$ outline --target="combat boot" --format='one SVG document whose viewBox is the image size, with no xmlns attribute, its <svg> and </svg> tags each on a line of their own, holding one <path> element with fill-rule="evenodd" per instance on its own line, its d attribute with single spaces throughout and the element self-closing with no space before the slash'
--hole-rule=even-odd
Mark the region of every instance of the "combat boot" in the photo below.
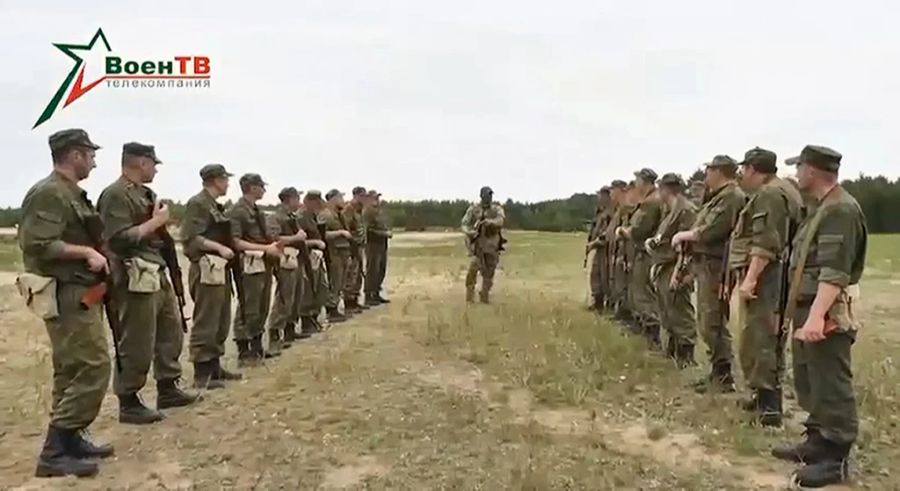
<svg viewBox="0 0 900 491">
<path fill-rule="evenodd" d="M 282 342 L 280 338 L 281 330 L 269 329 L 268 348 L 265 353 L 265 358 L 269 358 L 281 355 L 282 346 Z"/>
<path fill-rule="evenodd" d="M 391 301 L 381 296 L 380 292 L 373 295 L 373 299 L 379 304 L 386 304 L 391 303 Z"/>
<path fill-rule="evenodd" d="M 809 464 L 813 464 L 825 461 L 828 456 L 828 443 L 817 429 L 808 428 L 804 433 L 806 439 L 799 444 L 772 448 L 771 455 L 781 460 L 793 462 L 801 462 Z"/>
<path fill-rule="evenodd" d="M 485 291 L 486 290 L 481 290 L 479 293 L 479 299 L 480 303 L 485 304 L 490 304 L 489 292 Z"/>
<path fill-rule="evenodd" d="M 466 293 L 466 302 L 469 303 L 474 303 L 475 299 L 475 293 L 474 288 L 467 288 Z"/>
<path fill-rule="evenodd" d="M 327 318 L 330 323 L 339 323 L 344 322 L 348 320 L 346 316 L 340 313 L 337 308 L 327 308 Z"/>
<path fill-rule="evenodd" d="M 684 344 L 677 344 L 676 349 L 676 363 L 679 369 L 683 369 L 691 366 L 695 366 L 696 362 L 694 356 L 694 344 L 682 343 Z"/>
<path fill-rule="evenodd" d="M 204 390 L 212 390 L 224 388 L 224 383 L 214 378 L 213 373 L 215 368 L 212 361 L 205 362 L 194 362 L 194 370 L 193 385 L 195 389 Z"/>
<path fill-rule="evenodd" d="M 345 313 L 358 314 L 362 312 L 362 310 L 359 306 L 357 298 L 346 298 L 345 301 Z"/>
<path fill-rule="evenodd" d="M 757 391 L 758 410 L 759 409 L 758 423 L 763 426 L 768 427 L 780 427 L 782 424 L 782 416 L 780 406 L 779 394 L 775 390 L 761 389 Z"/>
<path fill-rule="evenodd" d="M 119 422 L 125 424 L 130 424 L 141 425 L 152 424 L 163 420 L 165 417 L 161 412 L 147 408 L 142 402 L 136 393 L 132 393 L 119 396 Z"/>
<path fill-rule="evenodd" d="M 250 340 L 250 347 L 251 355 L 257 360 L 270 359 L 275 357 L 280 356 L 281 352 L 273 352 L 265 351 L 263 347 L 262 338 L 262 334 L 256 336 Z"/>
<path fill-rule="evenodd" d="M 757 389 L 751 389 L 751 394 L 749 398 L 738 402 L 738 406 L 744 411 L 749 412 L 755 412 L 759 411 L 759 397 Z"/>
<path fill-rule="evenodd" d="M 647 341 L 649 348 L 653 351 L 662 351 L 662 344 L 660 336 L 660 327 L 658 324 L 652 323 L 645 323 L 643 327 L 643 333 Z"/>
<path fill-rule="evenodd" d="M 231 372 L 222 367 L 220 358 L 216 358 L 211 361 L 211 368 L 212 380 L 223 381 L 234 381 L 242 379 L 242 374 L 237 372 Z"/>
<path fill-rule="evenodd" d="M 68 443 L 68 454 L 76 458 L 83 459 L 104 459 L 114 456 L 114 449 L 112 445 L 108 444 L 102 444 L 98 445 L 92 442 L 88 437 L 85 429 L 75 431 Z"/>
<path fill-rule="evenodd" d="M 849 458 L 850 444 L 840 445 L 828 442 L 829 449 L 827 457 L 823 461 L 815 463 L 808 463 L 807 465 L 795 472 L 792 481 L 804 488 L 818 488 L 843 482 L 849 479 Z"/>
<path fill-rule="evenodd" d="M 704 383 L 699 383 L 694 386 L 696 392 L 701 394 L 710 392 L 725 393 L 732 393 L 736 391 L 730 363 L 721 363 L 713 366 L 709 376 Z"/>
<path fill-rule="evenodd" d="M 96 475 L 99 470 L 98 466 L 95 462 L 78 458 L 71 450 L 77 430 L 57 428 L 51 425 L 48 429 L 44 445 L 38 459 L 35 473 L 35 477 L 61 477 L 72 475 L 79 477 L 91 477 Z"/>
<path fill-rule="evenodd" d="M 177 407 L 184 407 L 192 404 L 196 402 L 199 397 L 195 394 L 189 394 L 183 391 L 178 387 L 176 379 L 158 380 L 157 385 L 158 396 L 157 399 L 157 409 L 159 410 Z"/>
<path fill-rule="evenodd" d="M 300 334 L 301 338 L 308 338 L 317 332 L 317 328 L 311 316 L 302 316 L 300 320 L 301 320 L 301 330 Z"/>
<path fill-rule="evenodd" d="M 591 309 L 595 311 L 596 313 L 601 314 L 605 311 L 605 304 L 603 295 L 596 295 L 593 297 L 593 301 Z"/>
</svg>

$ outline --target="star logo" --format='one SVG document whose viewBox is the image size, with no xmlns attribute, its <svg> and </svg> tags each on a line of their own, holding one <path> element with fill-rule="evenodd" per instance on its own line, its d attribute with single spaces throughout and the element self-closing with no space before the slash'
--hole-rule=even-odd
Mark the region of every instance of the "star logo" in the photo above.
<svg viewBox="0 0 900 491">
<path fill-rule="evenodd" d="M 85 84 L 84 79 L 86 63 L 82 57 L 91 52 L 99 40 L 103 43 L 97 46 L 99 50 L 105 48 L 106 52 L 110 52 L 111 48 L 101 28 L 99 28 L 87 45 L 53 43 L 53 45 L 73 60 L 75 64 L 35 123 L 33 129 L 44 123 L 59 110 L 67 106 L 95 87 L 106 78 L 105 74 L 98 79 Z"/>
</svg>

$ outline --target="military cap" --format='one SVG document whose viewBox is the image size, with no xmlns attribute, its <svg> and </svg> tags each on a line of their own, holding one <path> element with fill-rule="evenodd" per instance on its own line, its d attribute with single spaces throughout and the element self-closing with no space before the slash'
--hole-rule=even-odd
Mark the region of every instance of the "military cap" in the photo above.
<svg viewBox="0 0 900 491">
<path fill-rule="evenodd" d="M 487 186 L 483 186 L 480 190 L 480 194 L 489 193 L 493 194 L 493 191 L 491 187 Z"/>
<path fill-rule="evenodd" d="M 634 173 L 635 176 L 640 178 L 645 181 L 652 183 L 656 182 L 658 176 L 656 172 L 648 168 L 644 168 Z"/>
<path fill-rule="evenodd" d="M 337 189 L 330 189 L 326 194 L 324 199 L 329 200 L 334 197 L 339 195 L 343 196 L 343 193 Z"/>
<path fill-rule="evenodd" d="M 300 195 L 299 191 L 293 187 L 285 187 L 279 192 L 278 197 L 281 201 L 289 197 L 299 197 Z"/>
<path fill-rule="evenodd" d="M 357 186 L 352 189 L 352 195 L 355 196 L 366 195 L 367 191 L 365 187 L 359 186 Z"/>
<path fill-rule="evenodd" d="M 322 198 L 321 192 L 318 190 L 310 189 L 312 190 L 308 190 L 305 194 L 305 199 L 314 200 L 321 200 Z"/>
<path fill-rule="evenodd" d="M 731 167 L 736 169 L 738 167 L 738 163 L 734 159 L 729 156 L 725 155 L 716 155 L 712 160 L 712 161 L 706 164 L 706 168 L 710 168 Z"/>
<path fill-rule="evenodd" d="M 603 194 L 609 194 L 610 190 L 610 187 L 608 186 L 602 186 L 598 191 L 598 193 Z"/>
<path fill-rule="evenodd" d="M 751 166 L 755 169 L 762 172 L 771 173 L 777 172 L 777 157 L 774 152 L 758 147 L 753 148 L 745 153 L 744 160 L 738 165 L 745 166 Z"/>
<path fill-rule="evenodd" d="M 636 182 L 633 180 L 631 181 L 629 181 L 626 185 L 626 189 L 631 190 L 629 189 L 633 189 L 636 185 Z"/>
<path fill-rule="evenodd" d="M 379 197 L 382 195 L 374 189 L 370 189 L 367 194 L 371 197 Z"/>
<path fill-rule="evenodd" d="M 620 180 L 613 180 L 611 184 L 611 188 L 615 189 L 619 189 L 626 188 L 628 184 L 624 181 Z"/>
<path fill-rule="evenodd" d="M 153 145 L 147 145 L 135 142 L 124 143 L 122 152 L 123 154 L 123 160 L 126 155 L 151 158 L 155 163 L 160 164 L 162 163 L 157 157 L 155 153 L 155 149 Z"/>
<path fill-rule="evenodd" d="M 225 177 L 231 177 L 234 175 L 226 171 L 225 167 L 221 164 L 207 164 L 200 169 L 199 175 L 204 181 L 216 178 Z"/>
<path fill-rule="evenodd" d="M 666 185 L 677 186 L 683 188 L 686 186 L 681 176 L 675 173 L 666 173 L 660 180 L 660 184 Z"/>
<path fill-rule="evenodd" d="M 794 166 L 798 165 L 800 161 L 800 157 L 798 156 L 796 157 L 792 157 L 785 160 L 784 163 L 788 166 Z"/>
<path fill-rule="evenodd" d="M 834 172 L 838 171 L 841 163 L 842 155 L 838 152 L 828 147 L 812 145 L 806 145 L 799 156 L 789 160 L 798 164 L 802 163 L 807 164 L 825 171 Z"/>
<path fill-rule="evenodd" d="M 64 150 L 71 147 L 78 146 L 90 148 L 96 150 L 102 148 L 91 141 L 86 131 L 79 129 L 67 129 L 56 132 L 49 136 L 48 140 L 49 146 L 52 152 Z"/>
<path fill-rule="evenodd" d="M 249 173 L 242 175 L 239 181 L 240 186 L 243 187 L 250 185 L 266 186 L 267 184 L 262 178 L 259 174 L 253 173 Z"/>
</svg>

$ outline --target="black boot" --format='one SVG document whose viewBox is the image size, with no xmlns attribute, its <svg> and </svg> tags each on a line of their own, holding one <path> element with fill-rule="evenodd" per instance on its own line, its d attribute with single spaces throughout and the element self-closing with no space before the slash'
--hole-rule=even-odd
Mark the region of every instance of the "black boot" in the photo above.
<svg viewBox="0 0 900 491">
<path fill-rule="evenodd" d="M 250 344 L 250 349 L 253 357 L 258 360 L 269 359 L 273 358 L 280 355 L 280 353 L 269 351 L 265 351 L 263 347 L 262 339 L 262 335 L 259 335 L 251 339 Z"/>
<path fill-rule="evenodd" d="M 815 429 L 808 428 L 804 433 L 806 438 L 802 443 L 794 445 L 773 448 L 771 452 L 772 456 L 782 460 L 793 462 L 803 462 L 809 464 L 813 464 L 825 461 L 828 457 L 828 442 L 824 439 L 819 431 Z"/>
<path fill-rule="evenodd" d="M 730 363 L 721 363 L 713 365 L 711 373 L 707 380 L 707 384 L 695 384 L 695 389 L 697 393 L 717 392 L 720 393 L 732 393 L 736 391 Z"/>
<path fill-rule="evenodd" d="M 242 379 L 242 374 L 237 372 L 231 372 L 222 367 L 220 358 L 216 358 L 211 361 L 211 371 L 213 380 L 222 381 L 234 381 Z"/>
<path fill-rule="evenodd" d="M 99 470 L 98 465 L 93 461 L 81 459 L 75 456 L 71 450 L 74 446 L 74 440 L 78 431 L 49 426 L 43 448 L 39 456 L 35 473 L 35 477 L 61 477 L 69 475 L 74 475 L 78 477 L 91 477 L 96 475 Z"/>
<path fill-rule="evenodd" d="M 807 488 L 818 488 L 843 482 L 849 479 L 849 459 L 850 445 L 840 445 L 828 442 L 829 449 L 827 458 L 821 462 L 813 463 L 809 463 L 804 467 L 795 472 L 792 480 L 802 487 Z"/>
<path fill-rule="evenodd" d="M 745 400 L 740 401 L 738 405 L 741 409 L 747 412 L 755 412 L 759 411 L 759 397 L 758 393 L 756 389 L 751 389 L 751 394 L 749 398 Z"/>
<path fill-rule="evenodd" d="M 764 389 L 757 390 L 758 398 L 758 405 L 759 413 L 758 421 L 760 425 L 767 427 L 780 427 L 782 423 L 781 405 L 778 393 L 774 390 Z"/>
<path fill-rule="evenodd" d="M 312 316 L 311 319 L 315 329 L 315 332 L 320 333 L 325 331 L 324 327 L 320 322 L 318 318 L 318 316 Z"/>
<path fill-rule="evenodd" d="M 86 459 L 104 459 L 114 456 L 114 449 L 112 445 L 108 444 L 103 444 L 97 445 L 90 441 L 87 436 L 85 430 L 81 430 L 74 432 L 69 442 L 68 453 L 75 458 Z"/>
<path fill-rule="evenodd" d="M 189 394 L 181 390 L 176 383 L 176 379 L 158 380 L 157 385 L 158 396 L 157 399 L 157 410 L 178 407 L 184 407 L 192 404 L 197 401 L 198 397 L 196 394 Z"/>
<path fill-rule="evenodd" d="M 677 345 L 673 337 L 670 335 L 667 340 L 666 346 L 665 350 L 667 357 L 677 360 L 678 354 L 677 349 Z"/>
<path fill-rule="evenodd" d="M 594 295 L 592 304 L 591 309 L 592 310 L 599 314 L 603 313 L 605 309 L 605 304 L 603 295 Z"/>
<path fill-rule="evenodd" d="M 676 349 L 676 364 L 681 369 L 696 365 L 696 362 L 694 358 L 694 344 L 683 343 L 681 344 L 677 344 Z"/>
<path fill-rule="evenodd" d="M 220 389 L 225 387 L 224 383 L 214 378 L 215 362 L 211 360 L 206 362 L 194 362 L 194 380 L 193 384 L 195 389 L 204 390 L 211 390 Z"/>
<path fill-rule="evenodd" d="M 119 422 L 125 424 L 132 424 L 141 425 L 152 424 L 163 420 L 165 417 L 161 412 L 147 408 L 142 402 L 136 393 L 117 396 L 119 399 Z"/>
<path fill-rule="evenodd" d="M 317 328 L 311 316 L 301 316 L 301 327 L 300 336 L 302 339 L 306 339 L 310 338 L 313 334 L 317 332 Z"/>
<path fill-rule="evenodd" d="M 490 304 L 490 293 L 484 290 L 479 291 L 479 299 L 480 303 L 485 304 Z M 388 303 L 386 300 L 385 302 L 381 302 L 384 303 Z"/>
<path fill-rule="evenodd" d="M 344 304 L 345 302 L 345 312 L 352 314 L 358 314 L 363 312 L 358 303 L 358 299 L 354 298 L 346 298 Z"/>
<path fill-rule="evenodd" d="M 643 325 L 643 332 L 648 344 L 649 348 L 654 351 L 662 351 L 662 345 L 660 335 L 660 326 L 653 322 L 648 322 Z"/>
<path fill-rule="evenodd" d="M 380 304 L 386 304 L 390 303 L 390 300 L 383 298 L 380 293 L 375 293 L 373 296 L 373 300 Z"/>
<path fill-rule="evenodd" d="M 295 325 L 293 322 L 289 322 L 284 329 L 283 333 L 282 348 L 287 349 L 291 347 L 293 342 L 298 339 L 298 334 L 295 329 Z"/>
<path fill-rule="evenodd" d="M 328 321 L 331 323 L 339 323 L 347 321 L 347 317 L 340 313 L 337 308 L 331 307 L 326 308 Z"/>
</svg>

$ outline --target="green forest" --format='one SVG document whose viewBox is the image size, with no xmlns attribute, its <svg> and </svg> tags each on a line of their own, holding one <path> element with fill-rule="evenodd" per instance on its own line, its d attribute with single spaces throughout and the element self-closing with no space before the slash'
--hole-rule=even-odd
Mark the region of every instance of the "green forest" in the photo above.
<svg viewBox="0 0 900 491">
<path fill-rule="evenodd" d="M 507 227 L 512 229 L 550 231 L 568 231 L 583 230 L 593 216 L 596 202 L 593 194 L 577 193 L 567 198 L 530 203 L 508 200 L 503 204 L 507 219 Z M 861 176 L 855 179 L 843 181 L 843 185 L 859 202 L 866 216 L 870 233 L 900 233 L 900 179 L 892 181 L 884 177 Z M 383 206 L 393 227 L 409 230 L 422 230 L 428 228 L 457 228 L 470 202 L 462 200 L 426 201 L 386 201 Z M 11 227 L 18 224 L 20 215 L 19 208 L 0 209 L 0 227 Z M 183 211 L 183 204 L 175 203 L 171 208 L 174 219 L 179 220 Z"/>
</svg>

